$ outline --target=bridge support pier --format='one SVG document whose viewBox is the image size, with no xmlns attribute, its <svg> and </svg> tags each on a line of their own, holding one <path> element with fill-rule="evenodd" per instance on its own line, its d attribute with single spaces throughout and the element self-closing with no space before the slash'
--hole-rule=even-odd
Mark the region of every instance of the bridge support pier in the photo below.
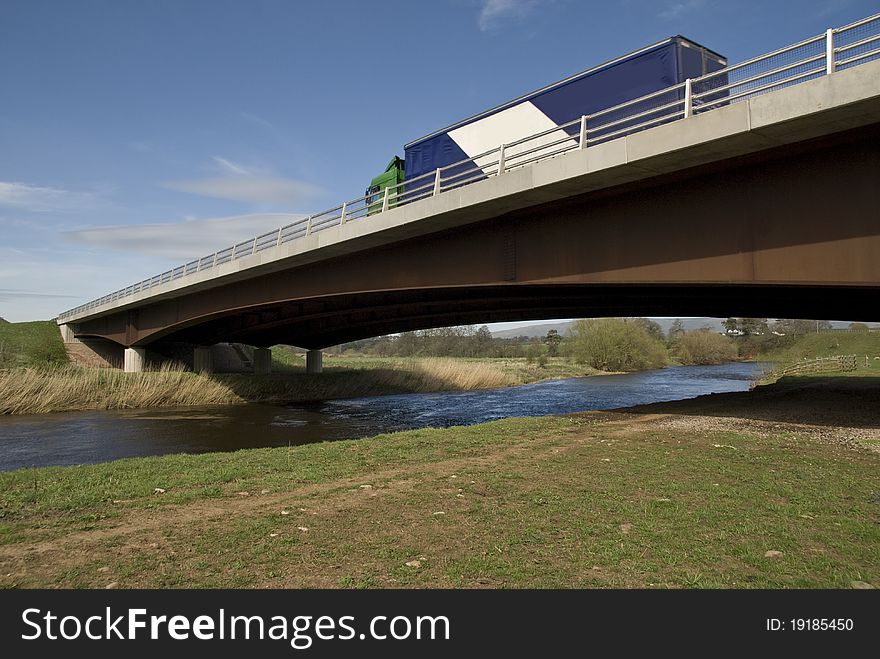
<svg viewBox="0 0 880 659">
<path fill-rule="evenodd" d="M 255 375 L 267 375 L 271 374 L 271 349 L 267 348 L 255 348 L 253 354 L 253 366 Z"/>
<path fill-rule="evenodd" d="M 323 354 L 321 350 L 308 350 L 306 356 L 306 373 L 321 373 L 323 369 Z"/>
<path fill-rule="evenodd" d="M 213 360 L 210 346 L 198 346 L 194 348 L 193 370 L 197 373 L 202 373 L 209 374 L 213 372 Z"/>
<path fill-rule="evenodd" d="M 146 348 L 129 347 L 124 349 L 124 361 L 123 359 L 124 372 L 143 372 L 146 359 Z"/>
</svg>

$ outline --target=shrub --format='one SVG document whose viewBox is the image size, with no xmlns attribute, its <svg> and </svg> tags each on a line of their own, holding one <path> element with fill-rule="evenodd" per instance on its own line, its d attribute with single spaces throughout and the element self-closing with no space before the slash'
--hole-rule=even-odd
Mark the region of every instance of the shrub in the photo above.
<svg viewBox="0 0 880 659">
<path fill-rule="evenodd" d="M 728 337 L 710 330 L 701 329 L 688 332 L 681 336 L 676 347 L 676 357 L 682 364 L 691 365 L 698 365 L 717 364 L 737 360 L 738 352 L 736 344 Z"/>
<path fill-rule="evenodd" d="M 660 341 L 652 337 L 644 327 L 636 323 L 614 318 L 576 321 L 571 330 L 572 336 L 571 355 L 577 363 L 585 364 L 604 371 L 632 371 L 665 366 L 667 360 L 666 348 Z"/>
</svg>

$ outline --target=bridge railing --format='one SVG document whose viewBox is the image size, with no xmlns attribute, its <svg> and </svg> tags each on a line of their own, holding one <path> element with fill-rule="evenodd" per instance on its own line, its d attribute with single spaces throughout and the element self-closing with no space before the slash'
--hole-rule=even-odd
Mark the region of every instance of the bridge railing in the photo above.
<svg viewBox="0 0 880 659">
<path fill-rule="evenodd" d="M 297 219 L 287 225 L 197 259 L 60 314 L 58 319 L 62 320 L 153 288 L 314 234 L 327 228 L 365 220 L 401 205 L 412 203 L 578 149 L 583 149 L 660 125 L 679 120 L 880 58 L 880 13 L 760 56 L 599 111 L 553 128 L 495 148 L 385 189 L 381 193 L 363 196 L 310 216 Z"/>
</svg>

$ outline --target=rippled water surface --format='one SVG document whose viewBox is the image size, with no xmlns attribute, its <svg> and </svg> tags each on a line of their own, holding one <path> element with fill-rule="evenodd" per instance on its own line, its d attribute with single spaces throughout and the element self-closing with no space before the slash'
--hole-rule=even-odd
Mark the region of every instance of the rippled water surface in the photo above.
<svg viewBox="0 0 880 659">
<path fill-rule="evenodd" d="M 295 445 L 313 442 L 364 437 L 395 430 L 474 424 L 506 417 L 552 415 L 696 397 L 702 394 L 748 390 L 751 380 L 760 375 L 763 366 L 753 363 L 737 363 L 714 366 L 674 367 L 637 373 L 550 381 L 506 389 L 367 397 L 284 407 L 252 404 L 236 406 L 61 413 L 57 414 L 0 417 L 0 471 L 29 467 L 103 462 L 119 458 L 174 453 L 198 453 L 258 447 Z"/>
</svg>

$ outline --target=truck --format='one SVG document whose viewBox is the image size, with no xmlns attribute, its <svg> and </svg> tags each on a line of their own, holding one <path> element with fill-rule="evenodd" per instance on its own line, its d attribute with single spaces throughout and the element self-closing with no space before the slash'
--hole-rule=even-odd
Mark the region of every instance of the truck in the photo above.
<svg viewBox="0 0 880 659">
<path fill-rule="evenodd" d="M 498 147 L 538 133 L 547 132 L 541 139 L 544 144 L 557 143 L 568 135 L 574 140 L 578 139 L 579 126 L 559 127 L 580 118 L 723 68 L 728 64 L 723 56 L 681 35 L 677 35 L 586 70 L 414 140 L 404 145 L 404 158 L 395 156 L 383 172 L 373 179 L 365 194 L 370 213 L 381 211 L 383 191 L 413 181 L 413 188 L 422 189 L 431 182 L 427 176 L 438 169 L 461 163 L 443 173 L 445 177 L 459 180 L 464 184 L 486 175 L 494 163 L 480 155 Z M 397 189 L 389 206 L 406 201 L 405 185 Z M 542 147 L 539 141 L 522 147 L 533 151 Z"/>
</svg>

